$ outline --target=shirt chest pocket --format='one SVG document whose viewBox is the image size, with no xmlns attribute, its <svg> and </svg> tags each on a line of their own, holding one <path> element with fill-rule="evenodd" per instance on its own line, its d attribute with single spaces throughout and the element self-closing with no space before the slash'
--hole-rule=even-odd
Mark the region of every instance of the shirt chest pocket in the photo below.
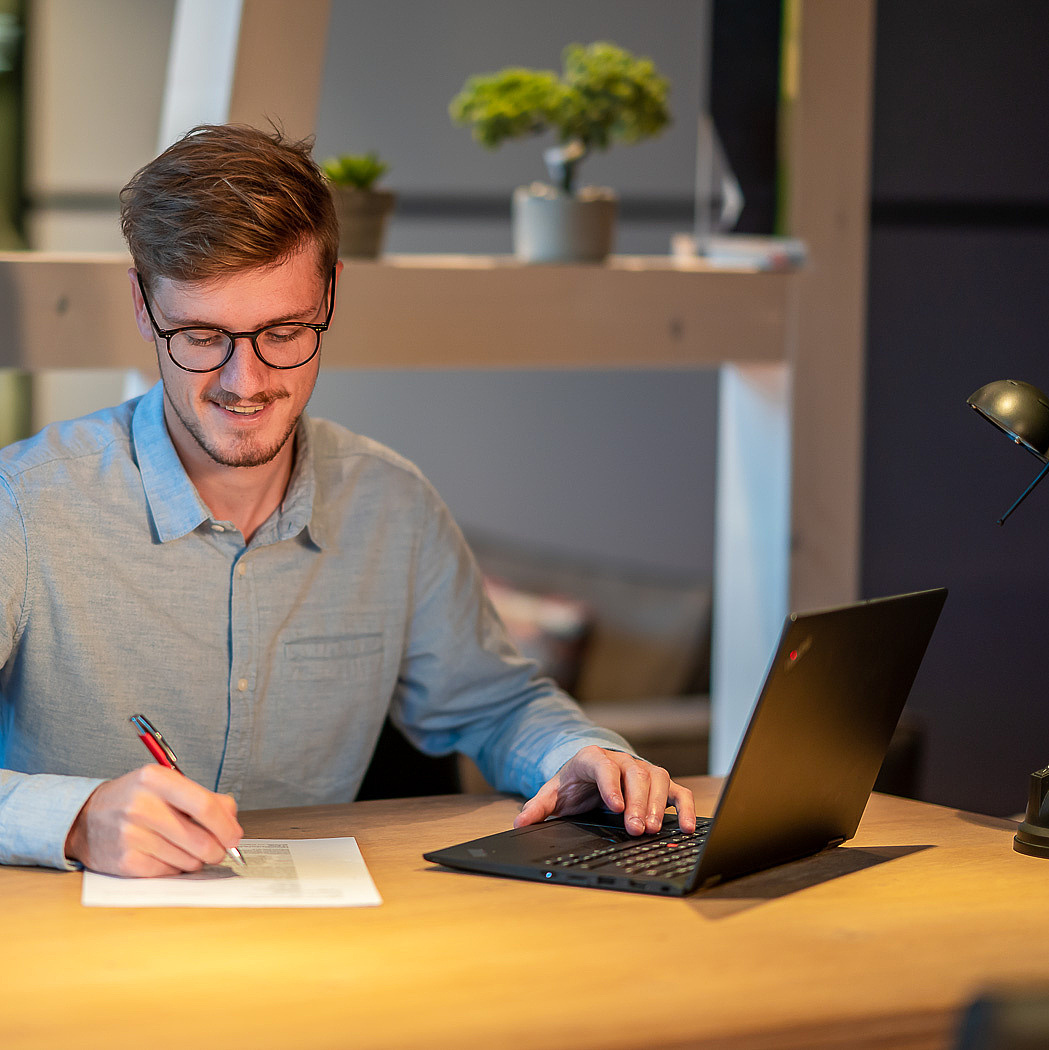
<svg viewBox="0 0 1049 1050">
<path fill-rule="evenodd" d="M 373 677 L 381 670 L 384 649 L 382 632 L 377 630 L 332 637 L 310 637 L 286 641 L 283 647 L 283 669 L 285 677 L 294 680 L 351 682 Z"/>
</svg>

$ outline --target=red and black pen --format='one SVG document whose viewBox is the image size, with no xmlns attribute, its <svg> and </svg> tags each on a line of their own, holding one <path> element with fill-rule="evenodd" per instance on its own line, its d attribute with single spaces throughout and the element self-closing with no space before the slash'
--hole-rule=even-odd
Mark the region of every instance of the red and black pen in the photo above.
<svg viewBox="0 0 1049 1050">
<path fill-rule="evenodd" d="M 143 743 L 158 763 L 183 775 L 177 761 L 177 757 L 162 735 L 143 714 L 134 714 L 128 719 L 135 727 Z M 237 846 L 226 848 L 226 856 L 236 865 L 246 868 L 246 863 Z"/>
</svg>

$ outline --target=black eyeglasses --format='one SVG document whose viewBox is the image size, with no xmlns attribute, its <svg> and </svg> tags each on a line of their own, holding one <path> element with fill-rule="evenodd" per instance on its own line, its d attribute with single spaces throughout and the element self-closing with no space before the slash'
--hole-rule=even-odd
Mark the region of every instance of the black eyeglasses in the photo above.
<svg viewBox="0 0 1049 1050">
<path fill-rule="evenodd" d="M 293 369 L 309 363 L 319 350 L 322 333 L 328 330 L 335 306 L 335 270 L 334 266 L 329 279 L 328 292 L 329 304 L 326 318 L 323 323 L 289 321 L 271 325 L 249 332 L 231 332 L 223 329 L 193 326 L 164 330 L 159 327 L 151 310 L 141 276 L 137 277 L 144 304 L 152 326 L 157 335 L 164 339 L 169 357 L 176 366 L 189 372 L 204 373 L 221 369 L 233 355 L 236 340 L 247 337 L 251 342 L 255 355 L 267 366 L 276 369 Z"/>
</svg>

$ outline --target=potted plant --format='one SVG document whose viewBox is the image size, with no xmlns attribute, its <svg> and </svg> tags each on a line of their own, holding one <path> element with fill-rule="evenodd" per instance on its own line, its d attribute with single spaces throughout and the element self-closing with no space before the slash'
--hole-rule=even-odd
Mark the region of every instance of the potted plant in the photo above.
<svg viewBox="0 0 1049 1050">
<path fill-rule="evenodd" d="M 556 133 L 560 145 L 544 150 L 544 159 L 553 185 L 538 183 L 516 189 L 513 196 L 514 253 L 525 262 L 602 261 L 612 248 L 617 197 L 609 188 L 577 187 L 578 167 L 591 151 L 617 143 L 634 143 L 658 133 L 670 120 L 666 101 L 669 85 L 648 58 L 639 58 L 612 43 L 598 42 L 585 46 L 573 43 L 563 50 L 563 75 L 551 71 L 509 68 L 497 73 L 470 77 L 448 107 L 453 122 L 472 126 L 474 138 L 487 148 L 497 148 L 504 140 L 551 131 Z"/>
<path fill-rule="evenodd" d="M 387 221 L 395 202 L 395 195 L 391 191 L 375 188 L 375 183 L 389 170 L 389 166 L 378 158 L 375 152 L 359 155 L 343 155 L 325 160 L 321 166 L 332 186 L 335 205 L 340 225 L 340 255 L 345 257 L 376 258 L 381 254 Z"/>
</svg>

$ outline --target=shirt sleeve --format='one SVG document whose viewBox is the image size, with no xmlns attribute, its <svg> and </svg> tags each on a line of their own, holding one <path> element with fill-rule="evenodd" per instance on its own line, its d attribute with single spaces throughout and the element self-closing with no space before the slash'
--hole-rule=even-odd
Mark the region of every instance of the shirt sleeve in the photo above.
<svg viewBox="0 0 1049 1050">
<path fill-rule="evenodd" d="M 25 525 L 15 497 L 6 478 L 0 473 L 0 672 L 6 664 L 22 627 L 28 581 L 28 552 Z M 0 735 L 4 721 L 0 718 Z M 0 689 L 4 680 L 0 676 Z"/>
<path fill-rule="evenodd" d="M 104 781 L 96 779 L 45 774 L 26 774 L 0 769 L 0 863 L 12 865 L 36 865 L 76 871 L 80 866 L 64 856 L 65 841 L 73 822 L 89 796 Z"/>
<path fill-rule="evenodd" d="M 391 715 L 409 739 L 425 753 L 442 754 L 458 751 L 473 759 L 489 782 L 498 789 L 530 797 L 577 751 L 590 744 L 636 754 L 624 738 L 593 723 L 575 702 L 517 652 L 484 591 L 480 571 L 450 514 L 434 493 L 418 555 L 414 604 L 406 652 Z"/>
<path fill-rule="evenodd" d="M 21 773 L 0 768 L 0 864 L 38 865 L 73 870 L 78 866 L 65 859 L 64 848 L 69 829 L 87 798 L 102 781 L 87 778 Z M 0 475 L 0 757 L 4 754 L 4 731 L 11 699 L 7 692 L 6 665 L 11 658 L 24 625 L 28 570 L 28 552 L 25 528 L 17 502 L 6 479 Z"/>
</svg>

